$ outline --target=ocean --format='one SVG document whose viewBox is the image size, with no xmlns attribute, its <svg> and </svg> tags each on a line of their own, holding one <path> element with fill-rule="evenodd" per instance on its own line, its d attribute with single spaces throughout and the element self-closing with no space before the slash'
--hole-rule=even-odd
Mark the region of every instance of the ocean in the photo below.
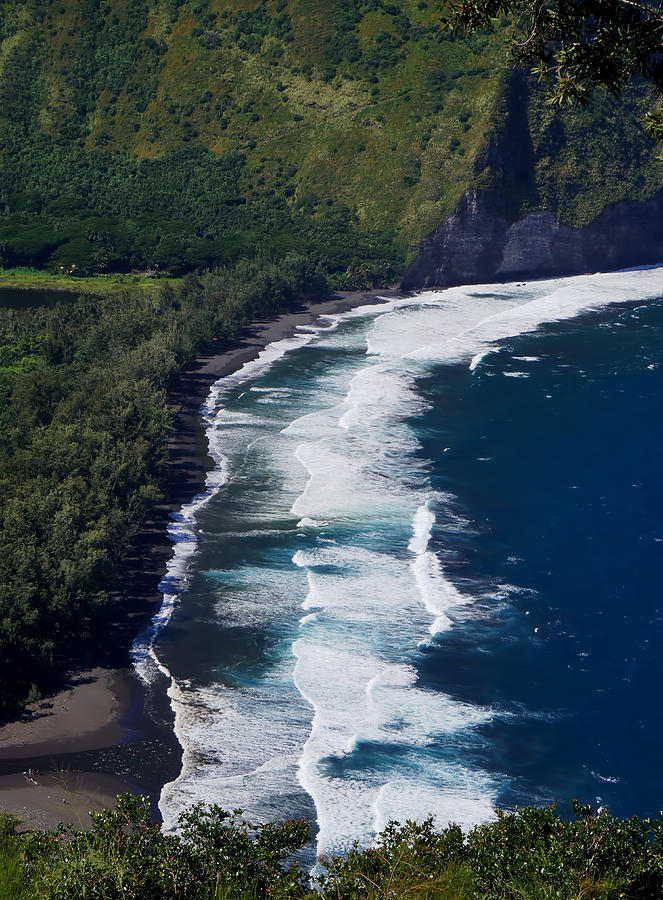
<svg viewBox="0 0 663 900">
<path fill-rule="evenodd" d="M 532 282 L 459 287 L 358 308 L 269 346 L 258 359 L 213 386 L 203 411 L 214 467 L 205 491 L 175 517 L 171 529 L 175 553 L 161 586 L 165 605 L 134 647 L 135 666 L 146 681 L 161 685 L 165 673 L 184 757 L 181 775 L 163 789 L 160 805 L 166 827 L 174 827 L 180 810 L 198 801 L 213 802 L 258 821 L 305 816 L 311 820 L 312 849 L 320 855 L 369 845 L 390 820 L 435 818 L 469 827 L 493 818 L 497 809 L 556 802 L 564 813 L 572 797 L 624 815 L 658 813 L 663 785 L 659 756 L 661 740 L 663 504 L 660 452 L 663 424 L 663 268 Z"/>
</svg>

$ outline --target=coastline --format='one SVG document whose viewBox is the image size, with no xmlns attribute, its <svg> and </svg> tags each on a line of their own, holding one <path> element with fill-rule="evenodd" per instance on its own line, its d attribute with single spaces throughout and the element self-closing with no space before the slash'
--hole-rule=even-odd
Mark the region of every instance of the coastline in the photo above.
<svg viewBox="0 0 663 900">
<path fill-rule="evenodd" d="M 23 828 L 50 828 L 67 821 L 78 827 L 89 827 L 89 809 L 113 808 L 117 793 L 130 792 L 148 796 L 154 818 L 160 818 L 157 805 L 162 785 L 179 775 L 182 750 L 174 734 L 172 713 L 165 691 L 147 691 L 129 666 L 128 651 L 136 634 L 162 603 L 158 586 L 173 549 L 167 532 L 168 518 L 204 488 L 205 478 L 213 463 L 207 452 L 207 442 L 200 410 L 215 381 L 238 370 L 273 342 L 291 337 L 299 327 L 314 324 L 320 316 L 337 314 L 390 297 L 405 296 L 396 289 L 339 293 L 324 300 L 302 302 L 272 318 L 257 320 L 245 326 L 234 339 L 220 339 L 181 374 L 168 396 L 175 413 L 172 433 L 168 441 L 168 468 L 163 499 L 139 530 L 112 590 L 112 620 L 84 654 L 81 669 L 70 674 L 59 691 L 29 706 L 20 717 L 0 726 L 0 809 L 21 817 Z"/>
</svg>

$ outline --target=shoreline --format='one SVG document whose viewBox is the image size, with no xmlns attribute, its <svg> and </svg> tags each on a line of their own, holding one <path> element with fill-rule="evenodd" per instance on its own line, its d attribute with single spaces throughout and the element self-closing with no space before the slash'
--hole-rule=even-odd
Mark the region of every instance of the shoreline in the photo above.
<svg viewBox="0 0 663 900">
<path fill-rule="evenodd" d="M 170 517 L 204 489 L 206 475 L 213 466 L 200 409 L 217 379 L 230 375 L 257 356 L 268 344 L 294 336 L 300 326 L 314 325 L 319 318 L 406 294 L 394 289 L 338 293 L 324 300 L 302 302 L 270 318 L 257 320 L 243 327 L 234 339 L 220 339 L 181 374 L 167 397 L 175 415 L 168 443 L 168 466 L 163 499 L 140 528 L 111 591 L 112 620 L 104 630 L 106 642 L 100 636 L 88 650 L 80 669 L 69 674 L 61 690 L 29 706 L 19 717 L 0 726 L 0 809 L 21 817 L 23 828 L 52 828 L 63 822 L 89 828 L 88 810 L 114 807 L 116 794 L 127 792 L 148 796 L 154 818 L 159 820 L 158 801 L 162 786 L 180 774 L 182 751 L 173 729 L 174 718 L 165 690 L 146 690 L 130 666 L 128 652 L 137 634 L 159 608 L 163 599 L 158 587 L 173 551 L 167 528 Z"/>
</svg>

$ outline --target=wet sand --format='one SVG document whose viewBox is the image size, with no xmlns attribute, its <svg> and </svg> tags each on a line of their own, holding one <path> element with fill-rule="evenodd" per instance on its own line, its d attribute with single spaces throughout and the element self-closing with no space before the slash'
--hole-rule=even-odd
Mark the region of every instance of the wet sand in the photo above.
<svg viewBox="0 0 663 900">
<path fill-rule="evenodd" d="M 66 755 L 101 749 L 122 742 L 126 732 L 121 723 L 128 709 L 132 684 L 128 671 L 96 669 L 75 675 L 64 689 L 48 699 L 31 704 L 18 719 L 0 727 L 0 807 L 18 816 L 27 827 L 56 827 L 60 821 L 79 827 L 89 827 L 89 811 L 113 806 L 117 794 L 129 790 L 130 786 L 122 779 L 107 773 L 70 770 L 66 761 Z"/>
<path fill-rule="evenodd" d="M 135 635 L 162 602 L 158 586 L 173 548 L 166 531 L 169 517 L 204 487 L 206 473 L 211 467 L 200 409 L 213 383 L 255 358 L 269 343 L 291 337 L 299 327 L 314 324 L 320 315 L 334 315 L 358 306 L 379 302 L 379 298 L 399 296 L 395 290 L 343 293 L 324 300 L 303 303 L 272 318 L 256 321 L 244 327 L 235 340 L 220 340 L 183 373 L 168 395 L 175 412 L 174 428 L 168 443 L 169 459 L 164 498 L 137 534 L 112 592 L 113 614 L 102 635 L 85 650 L 88 665 L 70 676 L 58 693 L 30 706 L 19 718 L 0 726 L 0 809 L 19 815 L 25 828 L 51 828 L 62 822 L 88 828 L 89 810 L 113 807 L 117 793 L 127 792 L 149 795 L 155 820 L 159 818 L 157 803 L 161 787 L 180 773 L 181 749 L 172 731 L 172 716 L 163 684 L 146 691 L 129 666 L 128 650 Z"/>
</svg>

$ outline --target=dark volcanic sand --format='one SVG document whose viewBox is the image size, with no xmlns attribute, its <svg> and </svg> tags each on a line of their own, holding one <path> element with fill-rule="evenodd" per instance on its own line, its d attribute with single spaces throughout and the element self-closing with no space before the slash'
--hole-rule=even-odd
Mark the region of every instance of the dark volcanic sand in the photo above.
<svg viewBox="0 0 663 900">
<path fill-rule="evenodd" d="M 89 824 L 88 810 L 113 806 L 116 794 L 127 791 L 149 795 L 155 819 L 159 817 L 157 804 L 162 786 L 179 775 L 182 750 L 173 732 L 170 706 L 164 690 L 146 691 L 129 666 L 128 651 L 137 632 L 162 602 L 158 586 L 173 548 L 167 534 L 168 517 L 204 488 L 206 474 L 211 466 L 200 410 L 215 380 L 236 371 L 270 343 L 293 336 L 298 326 L 313 324 L 320 315 L 335 314 L 397 294 L 389 290 L 381 292 L 353 292 L 302 304 L 271 319 L 256 321 L 245 327 L 236 339 L 218 341 L 212 352 L 199 358 L 180 378 L 168 396 L 176 412 L 173 433 L 168 442 L 169 462 L 165 496 L 150 519 L 143 524 L 114 588 L 115 622 L 105 624 L 103 639 L 94 640 L 82 657 L 81 669 L 70 676 L 58 693 L 29 708 L 22 717 L 0 727 L 0 807 L 20 815 L 26 827 L 54 827 L 60 820 L 84 827 Z"/>
</svg>

